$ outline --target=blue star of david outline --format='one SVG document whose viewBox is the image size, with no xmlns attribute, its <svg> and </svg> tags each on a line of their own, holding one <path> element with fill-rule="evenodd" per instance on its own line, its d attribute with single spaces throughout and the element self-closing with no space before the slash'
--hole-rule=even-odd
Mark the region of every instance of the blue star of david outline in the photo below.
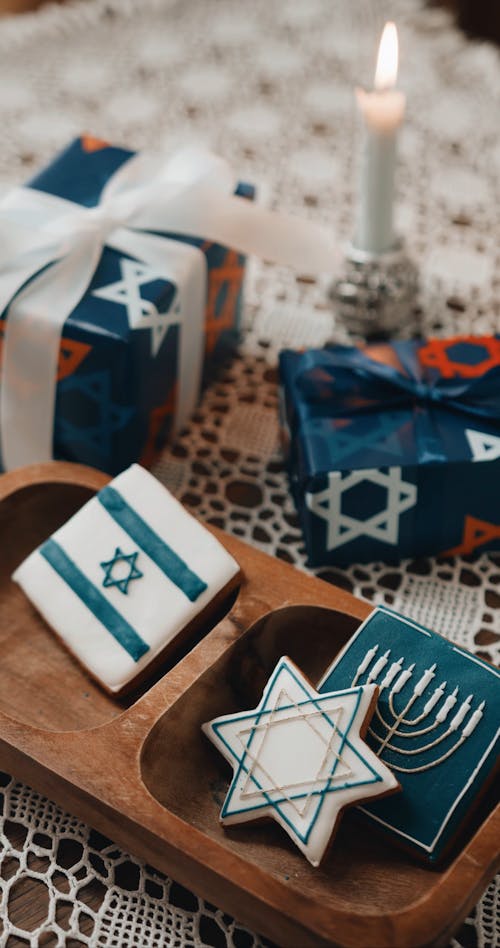
<svg viewBox="0 0 500 948">
<path fill-rule="evenodd" d="M 111 400 L 111 391 L 110 376 L 108 371 L 97 371 L 84 376 L 71 376 L 60 382 L 58 387 L 61 393 L 76 392 L 85 396 L 97 406 L 99 415 L 97 424 L 85 426 L 80 426 L 58 415 L 56 419 L 56 437 L 62 441 L 68 442 L 82 442 L 98 449 L 108 459 L 111 454 L 111 439 L 114 432 L 126 426 L 134 415 L 134 408 L 117 404 Z"/>
<path fill-rule="evenodd" d="M 142 578 L 144 574 L 137 568 L 136 563 L 139 551 L 126 555 L 118 546 L 112 559 L 100 563 L 101 568 L 104 570 L 105 574 L 102 584 L 104 588 L 117 587 L 123 594 L 128 595 L 128 587 L 131 581 Z M 113 568 L 118 563 L 128 563 L 130 568 L 128 576 L 118 579 L 113 578 Z"/>
<path fill-rule="evenodd" d="M 365 451 L 369 448 L 375 450 L 379 453 L 394 458 L 400 459 L 402 455 L 401 443 L 398 435 L 401 428 L 401 415 L 386 413 L 374 418 L 374 426 L 371 430 L 369 439 L 364 435 L 355 434 L 351 433 L 351 425 L 343 428 L 338 427 L 333 430 L 329 453 L 332 460 L 336 463 L 354 454 L 358 451 Z M 382 444 L 377 441 L 385 436 L 389 436 L 386 444 Z"/>
<path fill-rule="evenodd" d="M 321 707 L 324 702 L 332 700 L 330 694 L 322 696 L 313 690 L 308 691 L 301 680 L 296 676 L 294 671 L 285 661 L 281 661 L 276 668 L 266 688 L 265 696 L 258 708 L 246 713 L 233 715 L 230 720 L 212 725 L 214 731 L 227 748 L 238 765 L 221 811 L 221 818 L 251 811 L 257 811 L 271 806 L 289 826 L 295 836 L 307 845 L 310 835 L 319 816 L 326 795 L 350 787 L 357 787 L 382 781 L 382 777 L 357 750 L 349 740 L 348 735 L 360 704 L 362 692 L 362 687 L 347 689 L 336 694 L 339 698 L 356 693 L 357 699 L 346 729 L 339 728 Z M 246 764 L 247 750 L 251 744 L 255 733 L 255 729 L 264 714 L 268 712 L 267 702 L 272 692 L 274 683 L 284 668 L 290 674 L 306 696 L 306 700 L 287 705 L 280 706 L 280 711 L 311 705 L 317 708 L 330 726 L 336 729 L 341 739 L 340 747 L 335 757 L 330 775 L 326 778 L 324 789 L 307 792 L 298 792 L 274 801 Z M 331 782 L 334 778 L 338 762 L 346 745 L 373 775 L 372 779 L 365 779 L 347 782 L 332 787 Z M 281 804 L 295 799 L 300 800 L 306 797 L 318 797 L 318 802 L 306 832 L 301 833 L 281 808 Z M 246 773 L 267 801 L 237 810 L 230 810 L 231 800 L 237 788 L 237 783 L 242 771 Z M 221 733 L 225 726 L 254 719 L 250 736 L 242 755 L 238 754 Z"/>
</svg>

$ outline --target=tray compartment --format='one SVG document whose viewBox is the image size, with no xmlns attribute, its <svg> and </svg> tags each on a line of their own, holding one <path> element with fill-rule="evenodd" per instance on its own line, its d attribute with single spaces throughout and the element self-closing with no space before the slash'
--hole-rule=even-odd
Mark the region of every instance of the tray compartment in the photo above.
<svg viewBox="0 0 500 948">
<path fill-rule="evenodd" d="M 338 649 L 370 611 L 370 605 L 333 586 L 300 573 L 214 528 L 210 528 L 241 565 L 242 585 L 228 614 L 203 636 L 197 647 L 139 695 L 131 696 L 128 707 L 105 696 L 62 649 L 32 610 L 23 612 L 22 598 L 9 578 L 16 563 L 109 478 L 92 469 L 60 462 L 15 471 L 0 478 L 0 633 L 13 651 L 10 675 L 0 666 L 0 765 L 115 840 L 125 850 L 137 855 L 282 945 L 406 948 L 445 946 L 499 865 L 500 806 L 488 816 L 483 808 L 477 831 L 444 869 L 432 871 L 371 836 L 351 812 L 345 818 L 333 851 L 322 870 L 313 870 L 273 823 L 223 830 L 217 819 L 228 785 L 231 770 L 198 728 L 203 721 L 223 712 L 255 706 L 276 659 L 288 653 L 315 682 Z"/>
<path fill-rule="evenodd" d="M 395 912 L 425 896 L 436 882 L 435 873 L 386 843 L 352 812 L 346 813 L 332 851 L 321 869 L 313 869 L 273 821 L 225 829 L 219 824 L 218 816 L 231 777 L 231 768 L 200 731 L 201 724 L 217 715 L 254 707 L 260 699 L 263 688 L 278 659 L 287 653 L 313 682 L 317 681 L 330 661 L 356 629 L 358 621 L 335 610 L 312 606 L 293 606 L 271 612 L 256 623 L 202 675 L 160 718 L 145 741 L 141 759 L 142 778 L 150 793 L 168 810 L 233 852 L 298 892 L 311 892 L 324 906 L 349 908 L 355 915 L 372 911 L 379 892 L 380 876 L 390 873 L 393 881 L 386 894 L 386 913 Z"/>
<path fill-rule="evenodd" d="M 0 709 L 17 721 L 51 731 L 66 731 L 100 725 L 120 714 L 124 705 L 104 693 L 85 673 L 62 645 L 10 577 L 20 562 L 89 499 L 93 492 L 85 487 L 69 484 L 43 483 L 22 487 L 4 499 L 0 506 L 0 645 L 2 657 L 0 665 Z"/>
<path fill-rule="evenodd" d="M 13 571 L 31 551 L 52 534 L 94 494 L 95 490 L 75 484 L 45 482 L 22 486 L 5 497 L 0 505 L 0 647 L 2 658 L 0 665 L 0 710 L 19 722 L 49 731 L 61 732 L 87 730 L 111 721 L 132 705 L 177 663 L 233 606 L 238 594 L 237 588 L 228 592 L 203 627 L 196 626 L 170 654 L 167 660 L 154 663 L 152 669 L 147 669 L 139 686 L 123 697 L 110 696 L 90 677 L 64 646 L 11 578 Z"/>
</svg>

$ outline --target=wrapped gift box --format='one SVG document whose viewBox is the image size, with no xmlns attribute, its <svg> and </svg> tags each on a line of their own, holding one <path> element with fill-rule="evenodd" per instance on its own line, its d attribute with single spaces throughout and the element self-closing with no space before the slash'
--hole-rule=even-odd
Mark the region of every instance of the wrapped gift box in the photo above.
<svg viewBox="0 0 500 948">
<path fill-rule="evenodd" d="M 337 346 L 303 352 L 284 351 L 280 356 L 282 426 L 292 491 L 298 509 L 310 565 L 346 564 L 432 554 L 453 555 L 500 548 L 500 502 L 497 483 L 500 475 L 500 337 L 457 337 L 445 340 L 408 341 L 361 349 Z"/>
<path fill-rule="evenodd" d="M 64 323 L 58 365 L 53 445 L 53 457 L 90 464 L 114 475 L 138 459 L 149 465 L 169 435 L 175 413 L 179 376 L 180 325 L 176 312 L 177 287 L 157 270 L 106 246 L 85 295 Z M 31 188 L 88 207 L 96 206 L 109 179 L 134 154 L 84 135 L 74 142 L 29 183 Z M 235 340 L 238 330 L 244 262 L 244 256 L 211 241 L 162 232 L 162 235 L 200 248 L 206 256 L 208 268 L 208 291 L 205 325 L 205 364 L 222 355 Z M 250 185 L 239 184 L 235 194 L 252 199 L 255 193 Z M 0 344 L 5 324 L 0 319 Z"/>
</svg>

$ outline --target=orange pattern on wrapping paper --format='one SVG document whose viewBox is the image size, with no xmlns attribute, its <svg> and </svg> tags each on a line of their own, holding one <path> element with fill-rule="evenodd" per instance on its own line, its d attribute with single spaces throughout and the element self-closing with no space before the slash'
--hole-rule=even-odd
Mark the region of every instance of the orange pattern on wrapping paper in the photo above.
<svg viewBox="0 0 500 948">
<path fill-rule="evenodd" d="M 139 463 L 147 468 L 151 467 L 160 454 L 163 446 L 157 443 L 165 420 L 174 414 L 177 401 L 178 386 L 175 383 L 166 401 L 152 410 L 149 417 L 149 424 L 147 440 Z"/>
<path fill-rule="evenodd" d="M 80 139 L 82 149 L 86 152 L 90 153 L 101 150 L 105 148 L 109 147 L 109 143 L 105 141 L 90 135 L 82 135 Z"/>
<path fill-rule="evenodd" d="M 500 539 L 500 525 L 494 524 L 466 515 L 464 523 L 464 530 L 461 544 L 455 547 L 441 553 L 440 556 L 450 556 L 461 555 L 470 553 L 490 540 Z"/>
<path fill-rule="evenodd" d="M 57 382 L 65 379 L 74 373 L 85 358 L 92 347 L 90 345 L 68 339 L 61 339 L 58 361 Z"/>
<path fill-rule="evenodd" d="M 500 365 L 500 340 L 490 336 L 481 336 L 466 335 L 445 339 L 429 339 L 426 345 L 419 350 L 418 356 L 420 363 L 426 367 L 438 369 L 443 378 L 452 378 L 456 377 L 473 378 L 481 376 L 490 369 Z M 452 346 L 459 343 L 464 343 L 476 345 L 487 350 L 488 356 L 475 365 L 471 365 L 451 360 L 447 352 Z"/>
<path fill-rule="evenodd" d="M 206 336 L 206 351 L 208 355 L 213 351 L 222 332 L 233 327 L 236 307 L 243 277 L 244 268 L 240 261 L 238 253 L 233 250 L 228 250 L 221 267 L 210 269 L 208 276 L 208 293 L 205 328 Z M 217 301 L 219 294 L 225 289 L 225 297 L 221 309 L 217 312 Z M 206 243 L 200 248 L 205 252 L 209 249 L 210 244 Z"/>
</svg>

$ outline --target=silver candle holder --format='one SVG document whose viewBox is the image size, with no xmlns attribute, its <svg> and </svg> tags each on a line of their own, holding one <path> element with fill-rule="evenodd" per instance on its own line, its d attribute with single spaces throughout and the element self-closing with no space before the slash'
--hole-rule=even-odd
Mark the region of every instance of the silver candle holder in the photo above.
<svg viewBox="0 0 500 948">
<path fill-rule="evenodd" d="M 345 252 L 344 271 L 334 284 L 330 293 L 337 314 L 344 325 L 353 334 L 368 338 L 386 338 L 395 334 L 411 335 L 418 327 L 417 297 L 418 293 L 418 268 L 407 252 L 403 241 L 400 237 L 389 251 L 376 253 L 358 249 L 352 244 L 348 245 Z"/>
</svg>

